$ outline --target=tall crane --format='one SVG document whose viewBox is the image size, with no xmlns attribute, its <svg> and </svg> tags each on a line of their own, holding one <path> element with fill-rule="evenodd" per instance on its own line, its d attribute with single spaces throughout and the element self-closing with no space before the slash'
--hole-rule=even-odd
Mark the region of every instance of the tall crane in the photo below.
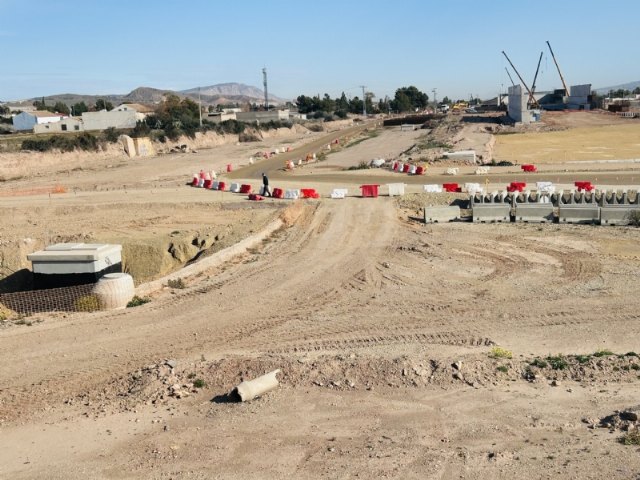
<svg viewBox="0 0 640 480">
<path fill-rule="evenodd" d="M 513 86 L 515 86 L 515 83 L 508 70 L 506 66 L 505 69 L 505 70 Z"/>
<path fill-rule="evenodd" d="M 540 66 L 543 55 L 543 52 L 541 52 L 537 66 L 536 72 L 534 76 L 531 92 L 535 94 L 536 84 L 537 78 L 539 71 Z"/>
<path fill-rule="evenodd" d="M 505 57 L 517 75 L 523 85 L 527 91 L 529 95 L 529 102 L 533 104 L 537 104 L 537 102 L 534 97 L 532 92 L 527 85 L 505 52 L 506 51 L 502 51 L 502 53 Z"/>
<path fill-rule="evenodd" d="M 556 66 L 565 91 L 565 96 L 569 96 L 569 91 L 563 76 L 560 70 L 560 68 L 553 51 L 552 49 L 549 41 L 546 41 L 553 59 Z"/>
</svg>

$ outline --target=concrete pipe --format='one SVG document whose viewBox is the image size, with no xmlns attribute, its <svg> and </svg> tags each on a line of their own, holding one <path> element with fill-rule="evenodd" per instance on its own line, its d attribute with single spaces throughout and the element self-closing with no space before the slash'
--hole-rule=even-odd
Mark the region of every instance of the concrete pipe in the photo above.
<svg viewBox="0 0 640 480">
<path fill-rule="evenodd" d="M 278 369 L 252 380 L 242 382 L 234 389 L 231 395 L 239 397 L 240 401 L 244 402 L 252 400 L 276 388 L 279 384 L 276 375 L 282 370 Z"/>
</svg>

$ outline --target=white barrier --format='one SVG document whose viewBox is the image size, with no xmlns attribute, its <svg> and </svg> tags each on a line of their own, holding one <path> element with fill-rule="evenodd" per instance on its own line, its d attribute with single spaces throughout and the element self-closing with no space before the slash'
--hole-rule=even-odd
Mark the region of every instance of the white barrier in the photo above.
<svg viewBox="0 0 640 480">
<path fill-rule="evenodd" d="M 217 181 L 213 181 L 212 184 L 211 189 L 214 190 L 218 190 L 219 188 L 219 182 Z"/>
<path fill-rule="evenodd" d="M 428 184 L 423 186 L 423 188 L 424 192 L 431 193 L 442 193 L 443 190 L 441 186 L 436 184 Z"/>
<path fill-rule="evenodd" d="M 478 175 L 485 175 L 489 173 L 490 167 L 486 166 L 481 166 L 483 167 L 479 167 L 475 170 L 475 174 Z"/>
<path fill-rule="evenodd" d="M 287 199 L 299 199 L 300 197 L 300 190 L 296 189 L 289 189 L 285 191 L 285 195 L 284 198 Z"/>
<path fill-rule="evenodd" d="M 453 168 L 447 168 L 445 172 L 446 175 L 457 175 L 459 172 L 459 168 L 455 167 L 451 167 Z"/>
<path fill-rule="evenodd" d="M 333 189 L 331 194 L 331 198 L 334 199 L 344 199 L 348 193 L 348 189 Z"/>
<path fill-rule="evenodd" d="M 240 184 L 238 183 L 231 183 L 229 190 L 230 192 L 237 193 L 240 191 Z"/>
<path fill-rule="evenodd" d="M 198 182 L 198 187 L 201 188 L 204 186 L 204 180 L 205 182 L 204 178 L 200 178 Z"/>
<path fill-rule="evenodd" d="M 385 160 L 383 159 L 372 159 L 370 163 L 371 166 L 378 168 L 385 164 Z"/>
<path fill-rule="evenodd" d="M 404 195 L 405 191 L 405 184 L 403 183 L 390 183 L 389 185 L 388 183 L 389 196 L 400 196 Z"/>
</svg>

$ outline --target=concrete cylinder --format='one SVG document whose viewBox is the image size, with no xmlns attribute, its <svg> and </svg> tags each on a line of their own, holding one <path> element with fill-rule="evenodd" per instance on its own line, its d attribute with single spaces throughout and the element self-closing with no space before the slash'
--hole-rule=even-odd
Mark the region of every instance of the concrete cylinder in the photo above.
<svg viewBox="0 0 640 480">
<path fill-rule="evenodd" d="M 243 381 L 234 389 L 233 393 L 237 394 L 241 402 L 244 402 L 252 400 L 272 390 L 277 387 L 279 383 L 276 377 L 276 373 L 280 373 L 280 368 L 250 381 Z"/>
<path fill-rule="evenodd" d="M 129 274 L 123 273 L 111 273 L 105 275 L 98 281 L 93 289 L 93 293 L 97 298 L 101 309 L 106 310 L 125 308 L 130 300 L 134 297 L 135 293 L 133 278 Z"/>
</svg>

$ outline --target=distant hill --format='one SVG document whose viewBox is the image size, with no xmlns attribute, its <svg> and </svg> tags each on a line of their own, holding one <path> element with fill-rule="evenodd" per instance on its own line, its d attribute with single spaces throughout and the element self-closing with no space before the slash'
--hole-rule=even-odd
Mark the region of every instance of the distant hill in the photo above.
<svg viewBox="0 0 640 480">
<path fill-rule="evenodd" d="M 614 86 L 606 87 L 599 88 L 595 90 L 598 94 L 605 94 L 612 90 L 618 90 L 620 89 L 633 91 L 635 88 L 640 87 L 640 79 L 639 81 L 631 82 Z"/>
<path fill-rule="evenodd" d="M 44 98 L 48 106 L 60 101 L 70 106 L 76 103 L 84 101 L 88 106 L 94 105 L 98 99 L 105 99 L 116 105 L 128 102 L 132 103 L 155 104 L 160 103 L 165 94 L 174 94 L 180 97 L 187 97 L 197 101 L 199 87 L 181 91 L 166 90 L 141 86 L 126 94 L 92 95 L 73 94 L 69 93 L 46 96 Z M 256 87 L 238 83 L 223 83 L 200 88 L 200 97 L 203 105 L 211 105 L 241 103 L 261 103 L 265 100 L 263 90 Z M 269 93 L 269 101 L 273 104 L 284 104 L 287 100 Z M 36 99 L 41 101 L 42 97 L 35 97 L 21 103 L 31 105 Z"/>
</svg>

